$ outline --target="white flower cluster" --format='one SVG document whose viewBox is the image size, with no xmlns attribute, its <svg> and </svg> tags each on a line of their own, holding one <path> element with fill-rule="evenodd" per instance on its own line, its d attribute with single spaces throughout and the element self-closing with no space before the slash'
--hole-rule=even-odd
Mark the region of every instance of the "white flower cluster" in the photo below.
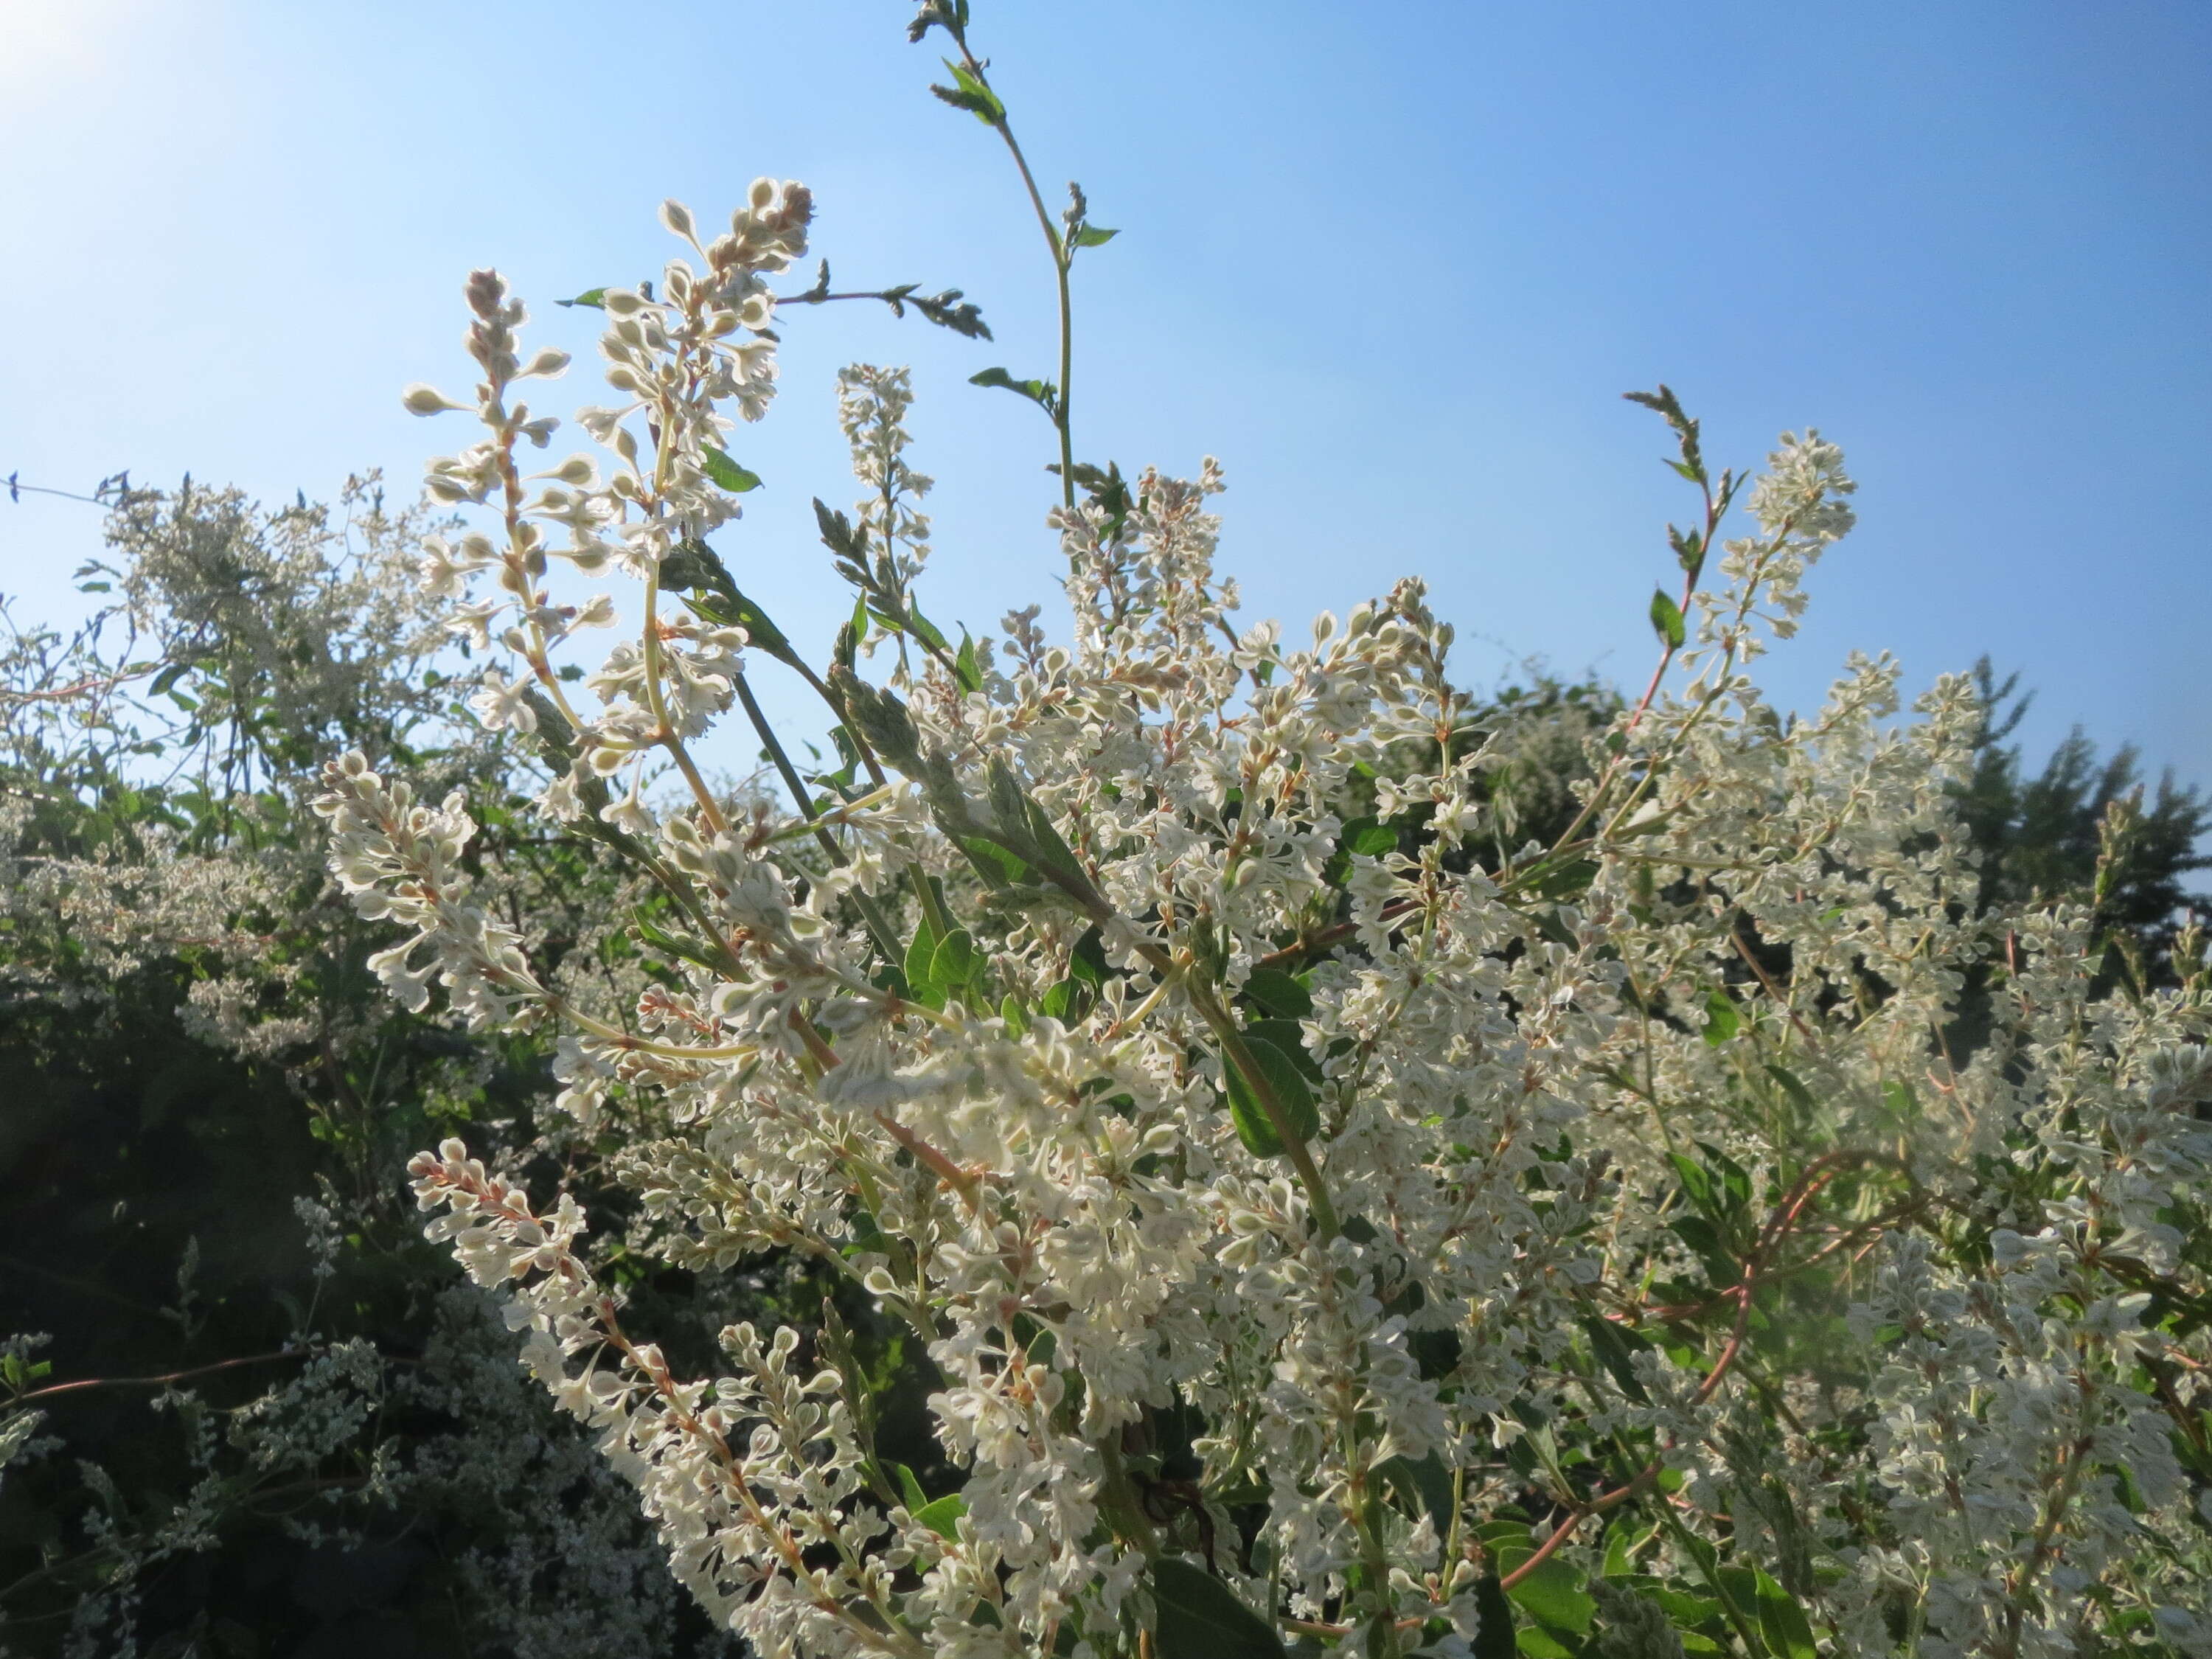
<svg viewBox="0 0 2212 1659">
<path fill-rule="evenodd" d="M 2048 1656 L 2137 1640 L 2212 1652 L 2196 1498 L 2212 1474 L 2212 1285 L 2185 1235 L 2207 1203 L 2208 981 L 2114 992 L 2081 915 L 1981 914 L 1950 803 L 1977 714 L 1965 683 L 1942 680 L 1899 729 L 1894 665 L 1856 660 L 1816 716 L 1784 719 L 1741 671 L 1796 615 L 1802 569 L 1850 523 L 1835 447 L 1787 435 L 1751 498 L 1759 532 L 1721 550 L 1722 590 L 1692 593 L 1689 675 L 1601 732 L 1565 830 L 1521 840 L 1490 788 L 1516 740 L 1446 678 L 1451 634 L 1413 580 L 1290 646 L 1270 624 L 1239 631 L 1214 567 L 1216 467 L 1054 514 L 1071 567 L 1072 645 L 1017 612 L 995 650 L 924 653 L 871 685 L 844 654 L 820 682 L 870 773 L 805 823 L 738 817 L 702 783 L 684 745 L 729 697 L 742 640 L 655 616 L 659 563 L 735 515 L 714 482 L 722 404 L 757 417 L 774 379 L 759 277 L 799 252 L 806 195 L 763 185 L 711 247 L 668 211 L 708 267 L 670 266 L 660 300 L 609 292 L 608 380 L 634 401 L 584 421 L 620 465 L 611 483 L 522 491 L 513 442 L 542 428 L 506 404 L 521 311 L 487 273 L 471 280 L 487 443 L 432 470 L 458 501 L 504 500 L 504 545 L 477 537 L 433 563 L 434 584 L 495 568 L 541 707 L 491 697 L 494 721 L 560 716 L 575 767 L 545 805 L 569 820 L 615 759 L 664 750 L 692 794 L 665 811 L 632 791 L 599 809 L 681 916 L 666 984 L 595 1015 L 543 988 L 514 932 L 471 902 L 459 866 L 473 827 L 460 799 L 431 810 L 352 757 L 326 773 L 336 872 L 364 911 L 413 930 L 378 969 L 412 1006 L 437 977 L 477 1023 L 562 1022 L 564 1101 L 599 1123 L 645 1123 L 621 1161 L 678 1264 L 797 1252 L 915 1334 L 941 1379 L 927 1403 L 960 1490 L 931 1501 L 872 1443 L 869 1379 L 825 1340 L 732 1326 L 723 1376 L 678 1377 L 579 1255 L 584 1218 L 567 1196 L 546 1216 L 453 1141 L 412 1164 L 416 1196 L 479 1284 L 508 1286 L 526 1362 L 639 1486 L 683 1581 L 763 1655 L 1148 1655 L 1187 1619 L 1383 1655 L 1463 1652 L 1513 1606 L 1577 1637 L 1599 1618 L 1627 1652 L 1682 1651 L 1653 1607 L 1773 1653 Z M 647 579 L 645 631 L 596 681 L 611 712 L 587 720 L 563 702 L 547 653 L 567 629 L 538 586 L 548 519 Z M 842 384 L 876 551 L 918 542 L 902 379 L 866 369 Z"/>
</svg>

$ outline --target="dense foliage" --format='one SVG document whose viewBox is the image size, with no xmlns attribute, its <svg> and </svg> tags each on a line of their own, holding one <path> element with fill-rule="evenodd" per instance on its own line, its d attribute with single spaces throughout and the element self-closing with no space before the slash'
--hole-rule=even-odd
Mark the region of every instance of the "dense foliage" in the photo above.
<svg viewBox="0 0 2212 1659">
<path fill-rule="evenodd" d="M 1940 681 L 1899 728 L 1895 668 L 1855 660 L 1815 716 L 1778 714 L 1745 671 L 1801 610 L 1804 571 L 1850 527 L 1852 484 L 1832 444 L 1787 434 L 1759 480 L 1712 471 L 1672 393 L 1650 393 L 1698 511 L 1650 606 L 1660 662 L 1640 697 L 1550 683 L 1477 697 L 1448 678 L 1451 633 L 1412 580 L 1291 646 L 1214 572 L 1216 466 L 1186 482 L 1079 460 L 1070 400 L 1070 274 L 1115 233 L 1035 202 L 1063 305 L 1058 379 L 975 376 L 1037 404 L 1056 448 L 1067 619 L 1015 610 L 995 636 L 947 638 L 921 602 L 928 544 L 904 372 L 856 365 L 839 383 L 862 500 L 819 523 L 854 617 L 817 659 L 744 594 L 738 425 L 769 410 L 778 310 L 840 296 L 770 288 L 805 250 L 809 197 L 764 180 L 717 235 L 672 203 L 663 219 L 689 250 L 653 285 L 592 290 L 617 405 L 579 416 L 598 448 L 525 475 L 557 428 L 518 399 L 566 359 L 522 349 L 523 307 L 489 271 L 468 282 L 474 394 L 408 393 L 416 411 L 473 410 L 478 441 L 430 468 L 428 507 L 392 514 L 372 479 L 326 514 L 191 486 L 115 501 L 112 610 L 76 639 L 16 633 L 1 710 L 0 1055 L 33 1085 L 0 1149 L 12 1337 L 0 1362 L 0 1642 L 18 1651 L 679 1652 L 744 1637 L 763 1652 L 1592 1655 L 2212 1652 L 2212 1469 L 2203 940 L 2181 916 L 2204 804 L 2074 739 L 2030 776 L 1991 673 Z M 943 97 L 1023 156 L 958 4 L 935 3 L 914 28 L 952 49 Z M 817 691 L 841 766 L 805 775 L 748 686 L 765 664 Z M 586 676 L 573 647 L 621 611 L 548 577 L 550 561 L 641 583 L 642 624 Z M 693 748 L 726 714 L 752 726 L 774 781 L 709 778 Z M 407 1150 L 417 1195 L 483 1291 L 456 1285 L 395 1209 Z M 906 287 L 868 296 L 988 339 L 974 307 Z"/>
</svg>

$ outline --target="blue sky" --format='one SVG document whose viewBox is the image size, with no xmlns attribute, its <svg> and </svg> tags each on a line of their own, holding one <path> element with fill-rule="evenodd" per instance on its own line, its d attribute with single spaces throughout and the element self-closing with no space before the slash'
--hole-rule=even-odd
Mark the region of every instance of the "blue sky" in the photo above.
<svg viewBox="0 0 2212 1659">
<path fill-rule="evenodd" d="M 1465 641 L 1464 678 L 1486 683 L 1525 656 L 1640 683 L 1652 652 L 1644 604 L 1668 563 L 1662 525 L 1688 512 L 1656 422 L 1618 395 L 1667 379 L 1703 418 L 1716 460 L 1755 464 L 1780 428 L 1814 424 L 1844 445 L 1861 483 L 1861 531 L 1815 573 L 1807 629 L 1764 665 L 1781 702 L 1810 703 L 1850 649 L 1895 651 L 1914 686 L 1988 651 L 2040 690 L 2028 739 L 2045 746 L 2073 722 L 2212 783 L 2205 665 L 2212 606 L 2203 502 L 2212 476 L 2212 9 L 2197 3 L 1862 5 L 1121 3 L 977 0 L 975 36 L 1045 180 L 1079 178 L 1118 240 L 1079 270 L 1076 412 L 1082 453 L 1188 472 L 1209 452 L 1227 467 L 1225 558 L 1254 612 L 1300 621 L 1423 573 Z M 1053 599 L 1045 424 L 1016 398 L 963 384 L 983 366 L 1049 372 L 1050 279 L 1011 173 L 982 127 L 927 96 L 934 57 L 904 43 L 902 3 L 300 3 L 300 0 L 12 0 L 0 25 L 0 182 L 15 294 L 0 400 L 0 474 L 78 489 L 117 468 L 161 484 L 187 471 L 286 500 L 373 465 L 410 489 L 426 453 L 463 438 L 399 410 L 404 382 L 461 383 L 459 281 L 493 263 L 537 302 L 536 338 L 589 350 L 589 317 L 551 299 L 653 272 L 668 249 L 653 210 L 670 194 L 712 219 L 761 173 L 808 180 L 840 285 L 962 285 L 999 333 L 980 345 L 853 307 L 787 318 L 784 401 L 738 447 L 767 483 L 724 546 L 741 579 L 793 632 L 823 643 L 842 608 L 808 525 L 808 497 L 849 498 L 830 381 L 844 360 L 914 364 L 919 465 L 939 478 L 930 611 L 981 629 L 1014 604 Z M 81 606 L 67 574 L 99 546 L 92 509 L 29 496 L 0 508 L 0 591 L 58 620 Z M 559 406 L 594 400 L 595 375 L 576 371 Z"/>
</svg>

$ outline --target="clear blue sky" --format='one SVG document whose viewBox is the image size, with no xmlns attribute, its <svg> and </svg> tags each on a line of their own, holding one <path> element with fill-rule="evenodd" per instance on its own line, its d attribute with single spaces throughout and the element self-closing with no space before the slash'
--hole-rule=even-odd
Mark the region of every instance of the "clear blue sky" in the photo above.
<svg viewBox="0 0 2212 1659">
<path fill-rule="evenodd" d="M 1083 453 L 1187 471 L 1212 452 L 1228 468 L 1226 558 L 1256 612 L 1298 622 L 1422 572 L 1462 633 L 1470 680 L 1526 655 L 1641 680 L 1665 519 L 1686 513 L 1656 422 L 1617 394 L 1667 379 L 1701 415 L 1717 460 L 1757 462 L 1778 428 L 1814 424 L 1844 444 L 1861 483 L 1862 530 L 1818 571 L 1806 633 L 1766 664 L 1784 702 L 1810 702 L 1848 649 L 1893 649 L 1916 686 L 1987 651 L 2039 688 L 2037 745 L 2074 723 L 2212 783 L 2212 586 L 2203 505 L 2212 482 L 2212 6 L 2036 0 L 1921 5 L 1324 3 L 977 0 L 975 35 L 1045 179 L 1080 179 L 1119 240 L 1080 270 L 1076 405 Z M 671 193 L 712 219 L 758 173 L 807 179 L 840 284 L 960 284 L 985 306 L 999 343 L 977 345 L 852 307 L 789 317 L 784 402 L 739 447 L 768 483 L 726 550 L 785 626 L 824 641 L 840 607 L 806 521 L 808 496 L 848 499 L 830 376 L 848 358 L 915 365 L 919 465 L 939 477 L 932 612 L 985 627 L 1012 603 L 1052 599 L 1044 423 L 1016 399 L 963 383 L 987 364 L 1049 372 L 1049 279 L 1012 175 L 982 127 L 927 96 L 935 58 L 902 40 L 908 5 L 854 0 L 605 4 L 256 0 L 9 0 L 0 24 L 0 207 L 9 231 L 12 322 L 0 370 L 0 474 L 76 489 L 118 467 L 157 484 L 191 472 L 285 499 L 374 465 L 406 487 L 444 432 L 399 410 L 404 382 L 461 383 L 459 280 L 493 262 L 538 302 L 538 338 L 589 349 L 588 313 L 555 310 L 552 298 L 653 272 L 668 248 L 653 210 Z M 30 497 L 0 509 L 0 589 L 58 618 L 77 605 L 66 575 L 99 542 L 92 509 Z M 596 375 L 571 372 L 560 406 L 593 399 Z"/>
</svg>

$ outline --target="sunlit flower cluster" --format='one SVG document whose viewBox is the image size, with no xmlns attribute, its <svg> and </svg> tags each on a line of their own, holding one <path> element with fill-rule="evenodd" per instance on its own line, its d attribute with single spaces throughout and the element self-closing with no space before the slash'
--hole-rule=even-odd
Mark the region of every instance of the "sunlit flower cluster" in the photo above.
<svg viewBox="0 0 2212 1659">
<path fill-rule="evenodd" d="M 487 508 L 497 523 L 433 550 L 423 574 L 466 628 L 506 643 L 477 708 L 556 739 L 548 817 L 607 829 L 665 898 L 660 981 L 631 1006 L 582 1006 L 535 971 L 519 933 L 471 897 L 468 803 L 428 806 L 355 757 L 331 764 L 333 868 L 363 913 L 408 930 L 377 970 L 410 1007 L 435 981 L 474 1023 L 560 1025 L 562 1102 L 599 1126 L 641 1124 L 619 1160 L 678 1266 L 796 1253 L 912 1336 L 936 1382 L 927 1401 L 957 1482 L 933 1498 L 874 1443 L 873 1382 L 829 1334 L 732 1326 L 726 1370 L 676 1376 L 580 1254 L 585 1217 L 564 1195 L 549 1215 L 457 1141 L 411 1166 L 435 1236 L 483 1285 L 507 1286 L 525 1362 L 638 1486 L 678 1574 L 731 1631 L 768 1656 L 1153 1652 L 1197 1582 L 1270 1641 L 1461 1656 L 1512 1605 L 1609 1653 L 1682 1651 L 1668 1620 L 1813 1651 L 2002 1658 L 2091 1650 L 2086 1643 L 2212 1650 L 2198 1511 L 2211 1473 L 2212 1290 L 2185 1235 L 2207 1198 L 2208 987 L 2116 988 L 2087 916 L 2063 908 L 1981 915 L 1951 790 L 1978 710 L 1964 681 L 1942 680 L 1899 725 L 1898 669 L 1853 659 L 1825 707 L 1795 719 L 1760 699 L 1743 670 L 1796 620 L 1804 570 L 1851 526 L 1840 453 L 1816 434 L 1786 435 L 1664 643 L 1670 678 L 1596 732 L 1582 793 L 1538 836 L 1492 786 L 1520 734 L 1448 677 L 1452 632 L 1410 579 L 1296 641 L 1255 625 L 1214 571 L 1220 471 L 1146 475 L 1053 515 L 1070 574 L 1065 644 L 1031 610 L 956 654 L 908 609 L 926 528 L 902 374 L 850 371 L 840 406 L 866 495 L 856 521 L 823 521 L 897 665 L 873 683 L 858 673 L 858 629 L 811 680 L 821 689 L 852 762 L 805 817 L 743 810 L 706 783 L 689 750 L 768 650 L 711 595 L 671 617 L 667 560 L 744 562 L 705 545 L 737 515 L 726 429 L 764 412 L 775 381 L 763 279 L 802 252 L 809 198 L 798 185 L 757 185 L 728 235 L 702 244 L 684 209 L 664 220 L 704 263 L 670 264 L 658 294 L 609 290 L 605 378 L 626 402 L 581 417 L 603 453 L 518 475 L 517 442 L 552 427 L 512 401 L 524 319 L 489 273 L 471 278 L 484 439 L 432 465 L 441 498 Z M 551 653 L 583 619 L 551 602 L 545 557 L 642 578 L 643 629 L 587 681 L 602 708 L 576 708 Z"/>
</svg>

